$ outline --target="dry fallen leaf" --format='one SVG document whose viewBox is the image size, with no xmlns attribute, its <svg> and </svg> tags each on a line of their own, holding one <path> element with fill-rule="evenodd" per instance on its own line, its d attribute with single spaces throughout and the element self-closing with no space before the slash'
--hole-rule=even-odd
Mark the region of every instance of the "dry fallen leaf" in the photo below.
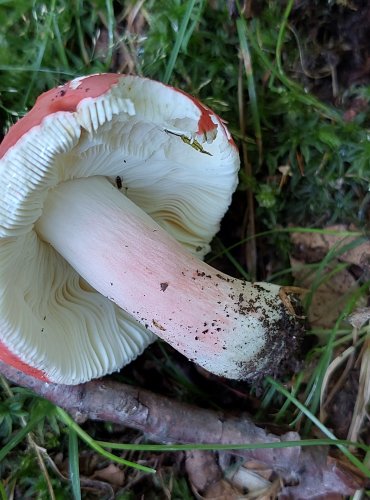
<svg viewBox="0 0 370 500">
<path fill-rule="evenodd" d="M 247 498 L 244 494 L 236 488 L 231 485 L 228 481 L 224 480 L 220 480 L 209 487 L 205 493 L 204 498 L 211 500 L 241 500 Z"/>
<path fill-rule="evenodd" d="M 370 308 L 368 307 L 363 307 L 357 309 L 351 314 L 348 316 L 348 320 L 351 325 L 355 328 L 359 330 L 360 328 L 370 321 Z"/>
<path fill-rule="evenodd" d="M 361 364 L 359 382 L 359 387 L 351 424 L 348 434 L 347 439 L 351 441 L 357 441 L 365 418 L 368 417 L 368 405 L 370 398 L 370 341 L 367 339 L 364 344 L 361 354 Z"/>
<path fill-rule="evenodd" d="M 195 490 L 200 493 L 204 492 L 210 485 L 219 481 L 222 477 L 222 472 L 217 462 L 216 454 L 210 451 L 197 450 L 193 450 L 186 453 L 186 457 L 185 466 L 189 481 Z"/>
<path fill-rule="evenodd" d="M 347 245 L 354 244 L 353 248 L 342 253 L 338 252 L 329 262 L 319 277 L 321 283 L 314 292 L 308 315 L 309 322 L 313 327 L 331 328 L 335 323 L 346 303 L 350 294 L 358 288 L 358 280 L 349 269 L 350 266 L 357 266 L 359 273 L 365 280 L 370 274 L 370 242 L 359 241 L 359 232 L 354 232 L 353 236 L 348 236 L 348 228 L 343 225 L 326 227 L 330 234 L 310 233 L 292 233 L 291 240 L 294 246 L 291 260 L 292 272 L 297 284 L 304 288 L 311 288 L 318 278 L 316 271 L 310 271 L 306 264 L 318 263 L 324 259 L 328 252 L 335 247 L 336 252 Z M 348 267 L 343 269 L 343 263 L 347 263 Z"/>
<path fill-rule="evenodd" d="M 334 325 L 338 317 L 342 311 L 348 299 L 348 294 L 356 290 L 358 286 L 354 277 L 345 269 L 340 270 L 327 279 L 318 287 L 313 295 L 311 304 L 308 313 L 308 319 L 312 327 L 330 328 Z M 303 267 L 304 262 L 291 258 L 292 273 L 297 283 L 304 288 L 310 289 L 316 278 L 316 273 L 307 273 L 307 269 Z M 324 269 L 324 275 L 328 276 L 335 268 L 336 264 L 333 263 Z"/>
<path fill-rule="evenodd" d="M 352 248 L 338 255 L 338 260 L 362 267 L 364 270 L 369 271 L 370 267 L 370 241 L 364 242 L 360 240 L 359 231 L 353 230 L 344 225 L 334 225 L 324 228 L 329 233 L 292 233 L 291 240 L 294 246 L 296 257 L 307 262 L 319 262 L 335 245 L 337 250 L 349 244 L 354 244 Z M 347 234 L 353 232 L 353 237 Z M 356 244 L 356 239 L 359 242 Z"/>
<path fill-rule="evenodd" d="M 91 477 L 91 479 L 96 479 L 104 481 L 109 483 L 113 486 L 122 486 L 124 483 L 125 475 L 123 471 L 115 464 L 111 463 L 106 467 L 100 470 L 96 470 Z"/>
</svg>

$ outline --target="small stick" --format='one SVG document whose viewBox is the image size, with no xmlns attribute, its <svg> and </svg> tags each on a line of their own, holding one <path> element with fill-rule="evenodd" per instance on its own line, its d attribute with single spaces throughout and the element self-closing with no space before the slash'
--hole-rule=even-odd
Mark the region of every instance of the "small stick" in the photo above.
<svg viewBox="0 0 370 500">
<path fill-rule="evenodd" d="M 0 361 L 0 373 L 13 382 L 29 389 L 65 409 L 80 423 L 88 419 L 98 421 L 108 421 L 126 426 L 143 432 L 151 440 L 163 443 L 197 443 L 230 444 L 267 443 L 283 441 L 296 441 L 301 438 L 297 432 L 289 432 L 280 436 L 268 432 L 261 427 L 256 426 L 250 417 L 245 414 L 231 415 L 224 412 L 200 408 L 170 399 L 139 388 L 109 380 L 97 380 L 74 386 L 70 386 L 47 383 L 31 377 Z M 231 453 L 258 462 L 274 471 L 282 480 L 285 485 L 282 491 L 284 498 L 302 498 L 307 492 L 308 485 L 315 484 L 315 494 L 322 495 L 335 492 L 342 495 L 352 495 L 356 489 L 363 487 L 364 481 L 359 472 L 342 460 L 338 460 L 328 455 L 325 447 L 305 448 L 294 446 L 288 448 L 241 450 L 236 450 Z"/>
</svg>

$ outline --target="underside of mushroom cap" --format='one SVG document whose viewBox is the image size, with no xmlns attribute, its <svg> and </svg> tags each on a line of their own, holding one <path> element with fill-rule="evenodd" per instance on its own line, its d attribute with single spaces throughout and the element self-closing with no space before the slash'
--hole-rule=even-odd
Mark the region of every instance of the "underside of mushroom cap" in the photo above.
<svg viewBox="0 0 370 500">
<path fill-rule="evenodd" d="M 34 226 L 41 215 L 46 197 L 60 182 L 92 176 L 105 176 L 122 191 L 195 255 L 203 257 L 226 209 L 236 186 L 239 163 L 237 152 L 222 122 L 209 110 L 187 95 L 157 82 L 133 76 L 94 75 L 70 82 L 41 96 L 32 111 L 12 128 L 0 148 L 0 241 L 0 330 L 2 343 L 16 357 L 54 382 L 74 384 L 95 378 L 118 369 L 132 360 L 153 340 L 154 336 L 114 304 L 87 285 L 67 262 L 48 244 L 40 240 Z M 14 365 L 4 349 L 0 357 Z"/>
</svg>

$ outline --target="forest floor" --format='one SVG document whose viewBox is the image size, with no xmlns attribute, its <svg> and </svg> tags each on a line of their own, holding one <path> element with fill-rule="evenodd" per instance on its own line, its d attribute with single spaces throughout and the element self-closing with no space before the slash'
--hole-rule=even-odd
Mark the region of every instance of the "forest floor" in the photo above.
<svg viewBox="0 0 370 500">
<path fill-rule="evenodd" d="M 81 421 L 78 428 L 54 406 L 43 406 L 38 397 L 2 378 L 0 397 L 0 458 L 0 498 L 80 498 L 118 499 L 271 498 L 316 498 L 364 497 L 370 484 L 370 430 L 367 411 L 370 395 L 370 309 L 369 305 L 370 247 L 367 237 L 370 221 L 370 44 L 370 7 L 366 0 L 291 0 L 282 2 L 245 0 L 239 3 L 232 0 L 143 1 L 82 0 L 67 2 L 0 1 L 0 132 L 5 134 L 9 126 L 30 109 L 39 93 L 82 74 L 112 71 L 142 75 L 168 83 L 197 97 L 225 119 L 241 154 L 240 183 L 206 261 L 221 271 L 240 279 L 267 281 L 305 289 L 302 299 L 308 328 L 299 352 L 291 353 L 282 370 L 262 378 L 257 384 L 230 381 L 207 373 L 163 342 L 153 344 L 135 361 L 105 381 L 141 389 L 158 426 L 131 425 L 129 421 Z M 227 422 L 236 421 L 230 440 L 244 415 L 263 431 L 250 455 L 221 449 L 226 443 L 206 426 L 221 416 Z M 114 462 L 94 445 L 107 441 L 131 446 L 115 451 L 117 456 L 157 470 L 154 475 Z M 263 447 L 271 441 L 280 441 L 279 467 L 271 465 L 271 450 Z M 171 436 L 166 436 L 162 425 L 167 418 L 172 423 Z M 36 391 L 55 402 L 56 397 L 35 386 Z M 23 385 L 14 374 L 1 370 L 6 377 Z M 158 450 L 139 446 L 162 443 Z M 192 425 L 194 435 L 183 432 Z M 198 414 L 200 407 L 210 413 Z M 286 440 L 295 443 L 287 449 Z"/>
</svg>

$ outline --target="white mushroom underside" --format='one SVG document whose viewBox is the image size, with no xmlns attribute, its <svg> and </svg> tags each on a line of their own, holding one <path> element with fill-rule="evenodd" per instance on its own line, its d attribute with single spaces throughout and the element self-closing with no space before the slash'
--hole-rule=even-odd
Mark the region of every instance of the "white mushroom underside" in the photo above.
<svg viewBox="0 0 370 500">
<path fill-rule="evenodd" d="M 126 77 L 106 96 L 95 99 L 85 99 L 75 113 L 59 112 L 43 120 L 40 126 L 35 127 L 10 150 L 0 162 L 0 260 L 0 329 L 2 342 L 23 361 L 43 371 L 51 381 L 62 383 L 80 383 L 116 370 L 137 356 L 154 339 L 153 335 L 105 297 L 85 287 L 76 271 L 49 245 L 40 241 L 33 227 L 43 212 L 43 204 L 50 190 L 63 181 L 92 176 L 106 176 L 113 185 L 117 175 L 122 179 L 122 191 L 192 252 L 201 257 L 208 251 L 209 243 L 228 204 L 237 179 L 238 155 L 226 148 L 227 140 L 218 132 L 215 142 L 203 146 L 213 157 L 197 151 L 167 130 L 175 130 L 196 137 L 200 112 L 191 100 L 179 93 L 171 92 L 163 85 L 143 79 L 136 88 L 135 77 Z M 185 118 L 184 108 L 191 108 L 190 118 Z M 167 95 L 163 109 L 159 97 Z"/>
</svg>

